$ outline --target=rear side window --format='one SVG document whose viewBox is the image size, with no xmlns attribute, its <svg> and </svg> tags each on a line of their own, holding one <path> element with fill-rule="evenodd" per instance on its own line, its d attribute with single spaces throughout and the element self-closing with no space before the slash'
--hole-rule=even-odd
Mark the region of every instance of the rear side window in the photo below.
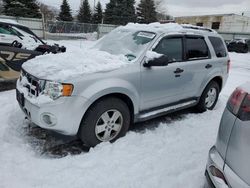
<svg viewBox="0 0 250 188">
<path fill-rule="evenodd" d="M 178 38 L 163 38 L 159 43 L 154 50 L 156 52 L 160 54 L 164 54 L 164 55 L 168 56 L 168 57 L 172 62 L 181 61 L 182 61 L 183 53 L 183 51 L 182 38 L 176 37 Z"/>
<path fill-rule="evenodd" d="M 204 39 L 205 38 L 199 37 L 187 37 L 186 40 L 186 58 L 189 60 L 202 59 L 207 58 L 209 57 L 209 53 L 207 45 Z"/>
<path fill-rule="evenodd" d="M 227 56 L 227 52 L 223 42 L 220 38 L 216 37 L 209 37 L 209 39 L 213 47 L 216 54 L 216 56 L 220 58 L 221 57 L 225 57 Z"/>
</svg>

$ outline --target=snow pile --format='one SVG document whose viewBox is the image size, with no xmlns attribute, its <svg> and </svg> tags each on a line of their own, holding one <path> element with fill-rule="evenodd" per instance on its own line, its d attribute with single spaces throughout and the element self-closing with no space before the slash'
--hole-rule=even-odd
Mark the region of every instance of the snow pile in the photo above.
<svg viewBox="0 0 250 188">
<path fill-rule="evenodd" d="M 97 32 L 89 33 L 53 33 L 47 32 L 46 34 L 48 38 L 52 38 L 58 36 L 61 38 L 67 39 L 65 38 L 72 39 L 76 38 L 79 39 L 84 39 L 89 41 L 93 41 L 97 40 L 98 35 Z"/>
<path fill-rule="evenodd" d="M 18 80 L 17 83 L 17 87 L 20 92 L 24 94 L 24 97 L 32 103 L 35 104 L 39 105 L 47 103 L 53 102 L 53 101 L 49 96 L 42 93 L 37 97 L 33 96 L 29 96 L 29 92 L 28 88 L 24 87 L 24 86 L 28 84 L 28 81 L 26 77 L 22 77 L 21 81 Z"/>
<path fill-rule="evenodd" d="M 153 60 L 162 56 L 163 55 L 153 51 L 147 51 L 146 54 L 147 62 L 151 60 Z"/>
<path fill-rule="evenodd" d="M 74 48 L 73 52 L 72 50 L 65 53 L 54 54 L 50 54 L 36 57 L 36 58 L 30 60 L 23 64 L 22 68 L 29 73 L 39 78 L 57 81 L 64 81 L 84 74 L 88 74 L 97 72 L 108 71 L 114 70 L 128 65 L 129 64 L 125 56 L 118 56 L 112 55 L 106 52 L 93 49 L 86 49 Z"/>
</svg>

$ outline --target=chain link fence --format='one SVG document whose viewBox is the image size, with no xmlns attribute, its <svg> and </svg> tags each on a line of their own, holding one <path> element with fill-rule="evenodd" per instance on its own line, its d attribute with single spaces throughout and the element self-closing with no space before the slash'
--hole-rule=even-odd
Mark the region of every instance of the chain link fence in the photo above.
<svg viewBox="0 0 250 188">
<path fill-rule="evenodd" d="M 91 24 L 87 23 L 71 22 L 51 21 L 48 21 L 46 24 L 46 38 L 48 39 L 57 40 L 78 39 L 95 40 L 99 38 L 113 30 L 113 29 L 117 27 L 118 26 L 113 25 L 101 24 Z"/>
</svg>

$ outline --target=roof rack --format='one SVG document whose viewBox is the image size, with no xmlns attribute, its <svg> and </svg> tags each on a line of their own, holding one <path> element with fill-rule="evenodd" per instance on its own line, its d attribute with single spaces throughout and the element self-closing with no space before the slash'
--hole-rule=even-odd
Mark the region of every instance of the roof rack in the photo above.
<svg viewBox="0 0 250 188">
<path fill-rule="evenodd" d="M 199 30 L 203 31 L 214 32 L 214 30 L 208 28 L 196 26 L 184 24 L 181 25 L 181 26 L 186 29 L 190 29 Z"/>
</svg>

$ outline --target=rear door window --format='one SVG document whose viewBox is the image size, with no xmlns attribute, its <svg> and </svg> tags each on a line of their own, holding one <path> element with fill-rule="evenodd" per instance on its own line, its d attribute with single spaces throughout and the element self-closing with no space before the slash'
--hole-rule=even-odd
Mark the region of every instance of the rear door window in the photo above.
<svg viewBox="0 0 250 188">
<path fill-rule="evenodd" d="M 183 42 L 182 37 L 175 37 L 171 38 L 163 38 L 156 47 L 153 51 L 158 52 L 156 53 L 167 55 L 170 60 L 170 61 L 174 62 L 178 62 L 183 60 Z"/>
<path fill-rule="evenodd" d="M 198 37 L 194 36 L 194 37 L 189 36 L 187 37 L 186 38 L 186 56 L 187 60 L 191 60 L 202 59 L 209 58 L 209 52 L 208 47 L 203 37 Z"/>
<path fill-rule="evenodd" d="M 217 57 L 219 58 L 221 57 L 225 57 L 227 56 L 227 52 L 223 42 L 222 39 L 221 39 L 218 37 L 209 37 L 209 39 L 213 47 Z"/>
</svg>

